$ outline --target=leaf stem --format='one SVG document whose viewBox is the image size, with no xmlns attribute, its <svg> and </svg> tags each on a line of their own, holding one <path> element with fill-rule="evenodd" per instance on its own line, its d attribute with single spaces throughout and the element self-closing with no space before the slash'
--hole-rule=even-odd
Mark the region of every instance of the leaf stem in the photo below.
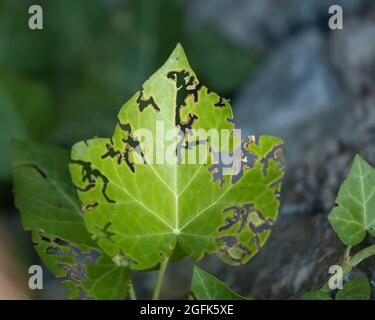
<svg viewBox="0 0 375 320">
<path fill-rule="evenodd" d="M 137 300 L 136 295 L 134 288 L 133 282 L 130 282 L 129 289 L 129 296 L 130 300 Z"/>
<path fill-rule="evenodd" d="M 357 253 L 350 259 L 350 263 L 352 267 L 353 268 L 363 261 L 364 260 L 374 255 L 375 255 L 375 245 L 372 245 L 362 250 Z"/>
<path fill-rule="evenodd" d="M 170 258 L 167 258 L 161 263 L 156 283 L 152 297 L 153 300 L 158 300 L 160 295 L 161 288 L 164 276 L 169 259 Z"/>
<path fill-rule="evenodd" d="M 368 258 L 374 255 L 375 255 L 375 245 L 372 245 L 358 252 L 353 256 L 351 258 L 349 255 L 351 246 L 346 249 L 344 257 L 347 257 L 347 259 L 344 258 L 344 262 L 342 265 L 343 272 L 343 276 L 345 276 L 351 272 L 354 267 L 355 267 L 363 261 Z M 329 280 L 322 286 L 321 290 L 327 292 L 330 290 L 329 285 Z"/>
<path fill-rule="evenodd" d="M 347 247 L 344 254 L 343 261 L 344 262 L 350 261 L 350 254 L 352 246 L 347 246 Z"/>
</svg>

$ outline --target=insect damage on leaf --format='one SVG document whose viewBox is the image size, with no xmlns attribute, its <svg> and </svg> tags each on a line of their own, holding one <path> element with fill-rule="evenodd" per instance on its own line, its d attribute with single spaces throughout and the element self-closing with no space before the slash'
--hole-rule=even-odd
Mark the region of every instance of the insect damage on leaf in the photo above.
<svg viewBox="0 0 375 320">
<path fill-rule="evenodd" d="M 206 253 L 216 253 L 225 261 L 232 264 L 242 264 L 249 260 L 264 244 L 278 213 L 279 195 L 283 173 L 282 140 L 275 137 L 264 136 L 242 140 L 235 128 L 232 110 L 227 100 L 206 88 L 197 78 L 190 66 L 181 46 L 177 45 L 175 50 L 163 66 L 143 84 L 142 88 L 121 108 L 113 135 L 109 138 L 95 138 L 75 144 L 72 149 L 70 171 L 85 213 L 84 218 L 87 229 L 97 240 L 99 247 L 112 258 L 127 257 L 131 264 L 131 268 L 142 270 L 154 267 L 167 257 L 181 257 L 189 255 L 198 260 Z M 215 139 L 215 132 L 219 132 L 219 138 Z M 228 158 L 234 161 L 223 161 Z"/>
<path fill-rule="evenodd" d="M 102 252 L 86 229 L 83 221 L 81 209 L 73 186 L 71 182 L 68 169 L 69 153 L 65 150 L 57 147 L 21 141 L 14 141 L 12 145 L 12 152 L 14 168 L 14 189 L 17 208 L 20 210 L 24 228 L 31 231 L 34 247 L 43 262 L 53 274 L 60 278 L 63 283 L 69 290 L 68 298 L 125 299 L 130 279 L 130 270 L 125 267 L 116 265 L 111 259 Z"/>
</svg>

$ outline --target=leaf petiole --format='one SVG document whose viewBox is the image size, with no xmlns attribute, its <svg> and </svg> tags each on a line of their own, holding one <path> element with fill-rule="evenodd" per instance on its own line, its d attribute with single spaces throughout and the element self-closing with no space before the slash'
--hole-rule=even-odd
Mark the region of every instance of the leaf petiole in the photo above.
<svg viewBox="0 0 375 320">
<path fill-rule="evenodd" d="M 375 245 L 372 245 L 358 252 L 350 258 L 348 253 L 351 251 L 347 250 L 352 247 L 348 247 L 345 253 L 345 257 L 348 259 L 344 259 L 344 263 L 342 265 L 343 272 L 343 276 L 345 276 L 351 272 L 353 268 L 354 268 L 363 261 L 368 258 L 375 255 Z M 329 279 L 323 286 L 320 290 L 327 292 L 330 290 L 329 285 Z"/>
<path fill-rule="evenodd" d="M 350 255 L 352 246 L 348 246 L 345 251 L 343 259 L 343 262 L 347 262 L 350 261 L 351 256 Z"/>
<path fill-rule="evenodd" d="M 134 286 L 132 282 L 130 282 L 129 289 L 129 296 L 130 300 L 137 300 L 136 295 L 134 288 Z"/>
<path fill-rule="evenodd" d="M 152 298 L 154 300 L 158 300 L 160 295 L 161 288 L 164 277 L 164 276 L 169 259 L 169 257 L 168 257 L 161 263 L 160 267 L 159 272 L 157 277 L 156 286 L 155 286 Z"/>
<path fill-rule="evenodd" d="M 364 249 L 355 254 L 350 260 L 350 264 L 352 267 L 353 268 L 363 261 L 364 260 L 374 255 L 375 255 L 375 245 L 370 245 L 372 246 L 367 247 Z"/>
</svg>

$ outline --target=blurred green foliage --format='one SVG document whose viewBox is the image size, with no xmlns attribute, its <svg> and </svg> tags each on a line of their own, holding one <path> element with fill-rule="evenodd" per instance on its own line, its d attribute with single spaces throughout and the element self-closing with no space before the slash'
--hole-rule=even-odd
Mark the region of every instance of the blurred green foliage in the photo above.
<svg viewBox="0 0 375 320">
<path fill-rule="evenodd" d="M 140 86 L 149 75 L 160 66 L 178 42 L 183 42 L 192 65 L 196 69 L 201 81 L 217 89 L 220 94 L 229 97 L 235 93 L 239 85 L 258 65 L 258 59 L 226 38 L 213 26 L 203 26 L 199 29 L 190 27 L 184 16 L 184 5 L 179 0 L 83 0 L 25 1 L 0 0 L 0 180 L 10 180 L 9 142 L 11 137 L 26 138 L 68 145 L 78 140 L 89 138 L 95 135 L 108 136 L 107 129 L 113 127 L 118 109 Z M 32 30 L 28 28 L 28 6 L 40 3 L 44 14 L 44 30 Z"/>
<path fill-rule="evenodd" d="M 0 83 L 0 178 L 9 178 L 10 172 L 10 142 L 12 137 L 37 139 L 41 138 L 47 133 L 50 128 L 50 124 L 53 118 L 53 113 L 51 99 L 45 87 L 35 82 L 26 80 L 19 76 L 7 74 L 0 71 L 1 74 Z"/>
</svg>

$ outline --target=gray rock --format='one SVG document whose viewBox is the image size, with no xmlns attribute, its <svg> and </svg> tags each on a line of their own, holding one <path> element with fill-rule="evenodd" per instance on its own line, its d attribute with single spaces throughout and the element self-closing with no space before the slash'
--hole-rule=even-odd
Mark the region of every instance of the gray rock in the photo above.
<svg viewBox="0 0 375 320">
<path fill-rule="evenodd" d="M 227 285 L 244 295 L 256 299 L 299 299 L 305 292 L 319 288 L 329 279 L 328 269 L 331 265 L 340 264 L 344 251 L 344 247 L 330 227 L 324 214 L 313 217 L 305 216 L 294 217 L 285 216 L 277 221 L 269 239 L 263 249 L 246 265 L 237 268 L 228 266 L 218 263 L 217 258 L 213 257 L 204 261 L 203 266 L 206 270 L 215 274 L 221 279 L 225 279 Z"/>
<path fill-rule="evenodd" d="M 300 33 L 289 40 L 272 54 L 259 74 L 246 85 L 235 104 L 235 115 L 243 129 L 254 134 L 273 134 L 285 137 L 287 154 L 287 175 L 283 186 L 282 211 L 264 248 L 247 265 L 237 268 L 225 266 L 214 257 L 210 257 L 201 263 L 203 268 L 225 281 L 227 285 L 242 294 L 257 299 L 297 299 L 305 292 L 319 288 L 329 278 L 328 269 L 330 265 L 340 264 L 345 248 L 328 223 L 327 214 L 334 205 L 337 192 L 349 170 L 355 153 L 360 153 L 370 164 L 375 165 L 375 30 L 375 13 L 370 10 L 359 19 L 353 18 L 346 21 L 344 30 L 332 32 L 324 36 L 313 30 Z M 351 278 L 367 277 L 374 287 L 375 279 L 374 265 L 375 257 L 363 262 L 350 274 Z M 367 239 L 362 245 L 371 245 L 374 240 Z"/>
<path fill-rule="evenodd" d="M 211 23 L 216 25 L 225 34 L 236 41 L 258 52 L 263 53 L 268 51 L 274 44 L 283 39 L 292 33 L 307 26 L 318 25 L 324 28 L 328 29 L 328 9 L 332 4 L 342 5 L 346 17 L 357 13 L 372 1 L 368 0 L 309 0 L 307 1 L 295 0 L 207 0 L 203 1 L 197 0 L 185 0 L 187 11 L 187 25 L 198 27 L 203 23 Z"/>
<path fill-rule="evenodd" d="M 341 95 L 346 94 L 347 107 L 343 110 L 342 114 L 332 119 L 336 128 L 333 133 L 323 138 L 319 132 L 304 149 L 294 167 L 289 170 L 289 175 L 285 185 L 283 199 L 284 206 L 282 210 L 291 212 L 296 211 L 313 212 L 327 212 L 332 208 L 339 187 L 349 171 L 354 156 L 357 152 L 370 163 L 375 166 L 375 59 L 375 25 L 374 21 L 375 11 L 375 6 L 373 10 L 368 12 L 366 16 L 349 22 L 344 30 L 339 32 L 332 32 L 329 39 L 330 57 L 332 61 L 342 78 L 343 86 Z"/>
<path fill-rule="evenodd" d="M 343 91 L 335 74 L 328 62 L 323 36 L 317 30 L 309 30 L 298 35 L 287 42 L 270 56 L 267 63 L 259 73 L 245 85 L 234 104 L 235 116 L 237 126 L 242 129 L 244 134 L 268 134 L 280 136 L 285 139 L 286 158 L 289 166 L 299 160 L 301 151 L 308 141 L 323 139 L 335 130 L 338 118 L 342 116 L 345 108 Z"/>
<path fill-rule="evenodd" d="M 374 24 L 364 21 L 351 22 L 349 27 L 342 32 L 332 34 L 331 41 L 331 57 L 340 73 L 345 84 L 343 89 L 348 95 L 347 100 L 349 108 L 336 121 L 337 130 L 328 137 L 324 138 L 324 143 L 320 143 L 318 137 L 304 148 L 298 162 L 289 170 L 289 174 L 285 182 L 283 196 L 283 213 L 306 213 L 329 212 L 334 204 L 338 189 L 349 171 L 354 156 L 357 152 L 371 164 L 375 165 L 375 80 L 375 48 L 374 41 L 370 41 L 374 31 Z"/>
<path fill-rule="evenodd" d="M 375 25 L 374 21 L 375 15 L 375 7 L 368 15 L 359 19 L 354 19 L 348 22 L 343 30 L 339 32 L 333 32 L 330 36 L 330 49 L 333 62 L 335 66 L 339 71 L 347 86 L 354 95 L 359 95 L 365 91 L 369 91 L 371 84 L 370 79 L 366 79 L 366 74 L 375 67 Z"/>
<path fill-rule="evenodd" d="M 345 248 L 328 223 L 327 215 L 333 206 L 338 189 L 348 172 L 355 153 L 363 155 L 371 164 L 375 165 L 375 62 L 374 28 L 371 22 L 354 21 L 349 21 L 345 30 L 331 33 L 326 39 L 318 32 L 313 30 L 297 35 L 272 54 L 260 74 L 248 83 L 235 104 L 236 119 L 240 119 L 240 126 L 250 132 L 258 134 L 275 134 L 285 138 L 288 158 L 294 160 L 287 162 L 288 173 L 283 186 L 282 211 L 264 248 L 247 264 L 237 268 L 225 265 L 214 256 L 207 257 L 199 264 L 206 270 L 216 276 L 237 292 L 256 299 L 298 299 L 307 291 L 317 289 L 329 279 L 328 269 L 332 265 L 341 263 Z M 350 274 L 350 278 L 367 277 L 374 286 L 375 281 L 374 262 L 373 258 L 363 262 Z M 187 283 L 186 275 L 180 271 L 178 280 Z M 368 240 L 363 245 L 374 243 Z M 174 288 L 171 282 L 167 287 Z"/>
</svg>

